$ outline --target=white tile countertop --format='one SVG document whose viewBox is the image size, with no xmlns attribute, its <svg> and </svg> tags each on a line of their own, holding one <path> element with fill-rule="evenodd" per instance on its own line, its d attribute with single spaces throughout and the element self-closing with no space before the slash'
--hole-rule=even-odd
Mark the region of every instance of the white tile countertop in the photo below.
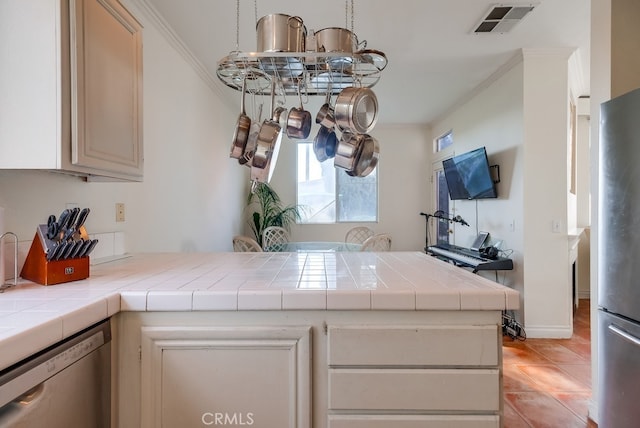
<svg viewBox="0 0 640 428">
<path fill-rule="evenodd" d="M 48 286 L 23 281 L 0 295 L 0 370 L 95 323 L 122 311 L 223 311 L 268 310 L 502 310 L 519 309 L 519 296 L 516 291 L 419 252 L 346 253 L 166 253 L 140 254 L 103 264 L 92 265 L 89 279 Z"/>
</svg>

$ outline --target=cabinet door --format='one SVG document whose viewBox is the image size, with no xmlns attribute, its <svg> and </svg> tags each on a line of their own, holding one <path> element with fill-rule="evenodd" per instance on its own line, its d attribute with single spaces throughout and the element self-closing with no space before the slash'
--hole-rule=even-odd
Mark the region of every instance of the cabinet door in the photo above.
<svg viewBox="0 0 640 428">
<path fill-rule="evenodd" d="M 252 425 L 266 427 L 309 428 L 311 423 L 310 327 L 187 327 L 142 327 L 142 342 L 141 427 L 201 427 L 207 425 Z"/>
<path fill-rule="evenodd" d="M 140 25 L 116 0 L 70 0 L 71 34 L 71 162 L 73 166 L 113 172 L 141 178 L 143 165 L 142 122 L 142 34 Z"/>
</svg>

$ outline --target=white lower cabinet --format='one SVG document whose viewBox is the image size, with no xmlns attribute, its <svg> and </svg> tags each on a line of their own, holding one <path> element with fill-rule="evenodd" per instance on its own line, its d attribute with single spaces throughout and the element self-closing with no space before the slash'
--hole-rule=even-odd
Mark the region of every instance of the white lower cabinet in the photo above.
<svg viewBox="0 0 640 428">
<path fill-rule="evenodd" d="M 370 428 L 388 426 L 403 428 L 500 427 L 501 400 L 500 344 L 497 326 L 455 326 L 449 325 L 423 326 L 330 326 L 328 330 L 328 384 L 329 428 Z"/>
<path fill-rule="evenodd" d="M 280 428 L 499 428 L 502 424 L 502 361 L 499 311 L 300 311 L 184 312 L 122 312 L 115 317 L 117 344 L 114 381 L 115 411 L 113 418 L 119 428 L 174 428 L 237 426 Z"/>
<path fill-rule="evenodd" d="M 142 327 L 141 371 L 141 427 L 248 426 L 294 428 L 310 427 L 310 328 L 231 327 L 227 328 L 199 327 Z"/>
</svg>

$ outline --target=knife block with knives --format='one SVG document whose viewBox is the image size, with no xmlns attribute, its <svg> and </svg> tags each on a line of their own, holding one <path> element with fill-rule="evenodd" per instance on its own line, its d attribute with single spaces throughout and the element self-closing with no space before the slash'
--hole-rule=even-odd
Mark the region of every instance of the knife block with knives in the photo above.
<svg viewBox="0 0 640 428">
<path fill-rule="evenodd" d="M 56 222 L 55 216 L 50 216 L 47 224 L 40 224 L 37 228 L 33 241 L 21 272 L 21 277 L 43 285 L 51 285 L 89 278 L 89 255 L 97 243 L 97 239 L 90 239 L 83 225 L 89 212 L 88 208 L 81 210 L 77 208 L 65 210 Z"/>
</svg>

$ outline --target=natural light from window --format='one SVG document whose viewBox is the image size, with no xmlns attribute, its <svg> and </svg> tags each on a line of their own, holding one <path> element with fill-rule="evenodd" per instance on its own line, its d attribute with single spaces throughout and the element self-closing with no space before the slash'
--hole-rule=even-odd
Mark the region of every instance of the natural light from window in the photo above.
<svg viewBox="0 0 640 428">
<path fill-rule="evenodd" d="M 366 177 L 351 177 L 343 169 L 335 168 L 331 159 L 321 163 L 315 157 L 312 142 L 298 142 L 297 147 L 297 204 L 304 206 L 303 217 L 300 222 L 304 224 L 321 223 L 356 222 L 377 222 L 377 168 Z"/>
</svg>

